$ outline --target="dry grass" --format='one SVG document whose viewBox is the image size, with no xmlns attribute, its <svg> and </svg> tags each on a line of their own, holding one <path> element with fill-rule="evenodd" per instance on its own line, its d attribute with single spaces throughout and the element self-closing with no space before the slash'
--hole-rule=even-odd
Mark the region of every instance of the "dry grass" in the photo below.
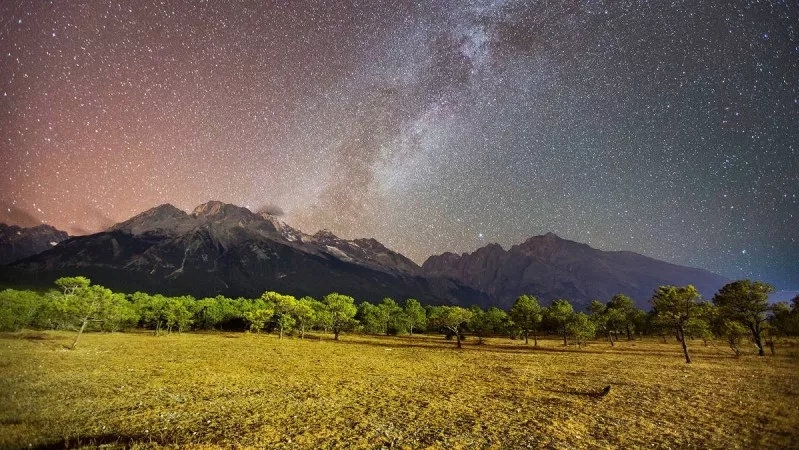
<svg viewBox="0 0 799 450">
<path fill-rule="evenodd" d="M 614 349 L 599 341 L 582 350 L 562 348 L 556 339 L 542 341 L 542 349 L 499 338 L 479 347 L 470 339 L 461 352 L 438 336 L 383 338 L 345 335 L 339 343 L 328 338 L 301 340 L 241 334 L 188 334 L 157 337 L 142 333 L 85 335 L 76 351 L 65 350 L 73 334 L 57 332 L 0 333 L 0 447 L 63 447 L 68 446 L 326 448 L 612 448 L 624 447 L 703 448 L 799 448 L 799 360 L 796 347 L 778 347 L 777 357 L 733 359 L 723 347 L 693 345 L 695 363 L 684 365 L 678 344 L 649 341 L 620 342 Z M 595 396 L 606 385 L 613 386 L 608 397 Z"/>
</svg>

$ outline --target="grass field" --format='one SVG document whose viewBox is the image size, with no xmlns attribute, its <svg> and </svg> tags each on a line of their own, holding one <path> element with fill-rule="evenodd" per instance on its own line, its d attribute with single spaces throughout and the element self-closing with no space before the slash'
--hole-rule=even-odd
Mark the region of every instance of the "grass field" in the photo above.
<svg viewBox="0 0 799 450">
<path fill-rule="evenodd" d="M 86 334 L 76 350 L 66 350 L 73 333 L 29 332 L 0 334 L 0 446 L 4 448 L 56 448 L 104 445 L 126 447 L 391 448 L 609 448 L 628 447 L 683 448 L 799 448 L 799 348 L 782 344 L 776 357 L 746 356 L 736 360 L 720 343 L 706 347 L 692 341 L 694 364 L 685 365 L 678 343 L 653 340 L 622 342 L 612 349 L 601 341 L 582 349 L 562 347 L 556 339 L 542 340 L 540 349 L 497 337 L 480 346 L 470 339 L 460 351 L 439 336 L 379 337 L 344 335 L 338 343 L 326 335 L 304 340 L 238 333 L 178 334 L 157 337 L 146 333 Z M 613 386 L 606 397 L 595 396 L 606 385 Z"/>
</svg>

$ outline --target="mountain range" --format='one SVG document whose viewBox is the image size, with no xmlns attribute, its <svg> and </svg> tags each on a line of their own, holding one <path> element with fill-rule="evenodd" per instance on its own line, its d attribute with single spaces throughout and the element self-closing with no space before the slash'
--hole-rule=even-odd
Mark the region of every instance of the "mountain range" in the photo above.
<svg viewBox="0 0 799 450">
<path fill-rule="evenodd" d="M 10 263 L 26 257 L 40 253 L 55 246 L 69 237 L 67 233 L 48 225 L 42 225 L 26 228 L 0 223 L 0 265 Z"/>
<path fill-rule="evenodd" d="M 269 289 L 298 296 L 310 295 L 318 298 L 336 290 L 361 300 L 377 301 L 387 296 L 399 299 L 414 297 L 427 304 L 493 305 L 508 308 L 517 296 L 524 293 L 535 294 L 546 304 L 556 298 L 567 298 L 576 305 L 585 305 L 595 297 L 606 301 L 620 291 L 630 296 L 645 310 L 653 290 L 660 284 L 694 284 L 707 298 L 729 280 L 704 270 L 675 265 L 630 252 L 607 252 L 551 234 L 533 237 L 507 250 L 493 243 L 470 253 L 433 255 L 420 265 L 372 239 L 344 240 L 325 230 L 310 235 L 293 228 L 268 213 L 256 213 L 235 205 L 212 201 L 196 207 L 190 214 L 168 204 L 153 208 L 96 234 L 67 238 L 65 233 L 43 245 L 45 233 L 41 233 L 42 251 L 0 268 L 0 279 L 28 284 L 49 285 L 59 276 L 82 274 L 107 287 L 124 292 L 140 290 L 170 295 L 189 294 L 199 297 L 219 295 L 253 297 Z"/>
<path fill-rule="evenodd" d="M 552 233 L 541 236 L 535 236 L 507 250 L 496 244 L 490 244 L 472 253 L 459 255 L 446 253 L 428 258 L 421 267 L 427 276 L 442 276 L 453 279 L 486 294 L 497 306 L 509 308 L 520 293 L 534 293 L 538 298 L 548 302 L 557 298 L 566 298 L 578 305 L 587 305 L 593 299 L 608 300 L 617 293 L 624 293 L 634 299 L 640 308 L 649 309 L 648 302 L 655 288 L 663 284 L 680 285 L 694 284 L 706 298 L 710 298 L 718 289 L 730 280 L 705 270 L 671 264 L 628 251 L 604 251 L 593 248 L 585 244 L 563 239 Z"/>
</svg>

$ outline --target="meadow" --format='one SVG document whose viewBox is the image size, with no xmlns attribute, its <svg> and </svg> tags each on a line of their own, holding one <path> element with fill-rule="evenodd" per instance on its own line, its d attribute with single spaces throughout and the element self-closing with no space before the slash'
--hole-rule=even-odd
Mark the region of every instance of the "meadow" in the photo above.
<svg viewBox="0 0 799 450">
<path fill-rule="evenodd" d="M 76 349 L 68 350 L 75 333 L 55 331 L 0 332 L 0 448 L 128 447 L 139 448 L 427 448 L 436 449 L 479 448 L 799 448 L 799 349 L 793 341 L 778 342 L 776 356 L 756 357 L 750 351 L 738 359 L 719 341 L 705 346 L 698 340 L 690 342 L 694 364 L 685 364 L 679 343 L 651 338 L 618 342 L 614 348 L 601 341 L 565 348 L 557 337 L 541 339 L 539 349 L 515 339 L 489 338 L 483 346 L 469 338 L 461 350 L 439 335 L 385 337 L 345 334 L 336 342 L 327 334 L 279 339 L 276 335 L 214 332 L 154 336 L 152 332 L 86 333 Z M 608 384 L 612 388 L 606 397 L 598 395 Z"/>
</svg>

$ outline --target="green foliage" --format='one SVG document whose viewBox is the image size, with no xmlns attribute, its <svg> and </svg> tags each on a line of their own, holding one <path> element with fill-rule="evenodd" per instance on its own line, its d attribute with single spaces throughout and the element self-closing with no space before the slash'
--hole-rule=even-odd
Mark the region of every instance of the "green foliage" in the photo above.
<svg viewBox="0 0 799 450">
<path fill-rule="evenodd" d="M 509 320 L 508 315 L 505 311 L 495 307 L 491 307 L 487 310 L 483 310 L 478 306 L 474 306 L 468 309 L 473 314 L 467 323 L 468 327 L 478 338 L 478 343 L 482 344 L 484 337 L 503 332 Z"/>
<path fill-rule="evenodd" d="M 534 336 L 534 344 L 537 348 L 538 345 L 536 332 L 542 320 L 542 308 L 535 296 L 527 295 L 521 295 L 516 300 L 510 311 L 509 316 L 515 325 L 521 330 L 524 335 L 526 345 L 528 342 L 528 336 L 531 331 Z"/>
<path fill-rule="evenodd" d="M 337 293 L 330 293 L 324 297 L 323 301 L 330 316 L 331 327 L 333 331 L 335 340 L 338 340 L 341 332 L 354 324 L 354 316 L 358 312 L 352 297 Z"/>
<path fill-rule="evenodd" d="M 186 330 L 192 323 L 197 308 L 194 298 L 190 296 L 168 297 L 158 294 L 152 296 L 146 293 L 136 292 L 131 297 L 131 301 L 143 327 L 155 330 L 157 334 L 164 330 L 169 333 L 174 330 L 181 332 Z"/>
<path fill-rule="evenodd" d="M 388 318 L 388 312 L 369 302 L 362 302 L 358 307 L 357 317 L 359 321 L 363 326 L 365 332 L 373 334 L 386 334 Z"/>
<path fill-rule="evenodd" d="M 556 299 L 545 312 L 548 317 L 557 324 L 560 333 L 563 337 L 563 345 L 567 346 L 567 332 L 566 325 L 572 317 L 574 313 L 573 306 L 565 299 Z"/>
<path fill-rule="evenodd" d="M 626 295 L 622 294 L 617 294 L 607 303 L 608 325 L 613 332 L 625 331 L 628 340 L 632 340 L 632 334 L 636 323 L 640 320 L 640 316 L 643 312 L 636 308 L 632 299 Z"/>
<path fill-rule="evenodd" d="M 55 280 L 54 284 L 62 289 L 64 295 L 75 294 L 79 289 L 83 289 L 87 288 L 90 284 L 90 280 L 88 278 L 81 276 L 74 277 L 63 277 Z"/>
<path fill-rule="evenodd" d="M 17 331 L 29 326 L 33 325 L 37 318 L 37 314 L 42 307 L 43 297 L 37 293 L 32 291 L 19 291 L 11 289 L 6 289 L 0 292 L 0 331 Z"/>
<path fill-rule="evenodd" d="M 90 285 L 90 280 L 84 277 L 63 277 L 56 280 L 55 284 L 63 290 L 62 298 L 56 304 L 57 306 L 55 310 L 60 318 L 75 325 L 80 324 L 77 334 L 71 348 L 75 348 L 81 335 L 91 322 L 102 323 L 108 318 L 116 315 L 114 321 L 123 321 L 127 315 L 124 309 L 124 299 L 114 295 L 112 291 L 99 285 Z"/>
<path fill-rule="evenodd" d="M 701 298 L 701 296 L 693 285 L 688 285 L 684 287 L 668 286 L 661 286 L 656 289 L 652 299 L 653 308 L 659 322 L 663 326 L 672 328 L 676 333 L 678 339 L 681 343 L 683 348 L 686 363 L 690 363 L 691 361 L 686 342 L 686 325 L 689 320 L 701 320 L 702 307 L 698 303 Z"/>
<path fill-rule="evenodd" d="M 293 315 L 300 332 L 300 338 L 303 338 L 306 330 L 310 329 L 313 325 L 317 317 L 316 312 L 315 304 L 320 303 L 314 298 L 306 296 L 301 298 L 297 303 L 293 311 Z"/>
<path fill-rule="evenodd" d="M 741 352 L 740 348 L 742 340 L 747 336 L 749 332 L 743 325 L 736 321 L 728 320 L 723 320 L 720 334 L 722 335 L 737 358 Z"/>
<path fill-rule="evenodd" d="M 571 315 L 566 325 L 567 333 L 578 343 L 578 347 L 581 347 L 588 340 L 593 339 L 596 333 L 596 326 L 585 313 L 581 312 Z"/>
<path fill-rule="evenodd" d="M 437 306 L 430 308 L 428 322 L 431 326 L 442 328 L 453 334 L 456 338 L 458 348 L 461 348 L 461 341 L 462 329 L 471 318 L 474 313 L 464 308 L 456 306 Z"/>
<path fill-rule="evenodd" d="M 487 317 L 486 312 L 478 306 L 473 306 L 468 309 L 472 314 L 467 324 L 468 329 L 478 337 L 478 344 L 483 344 L 483 338 L 489 335 L 493 332 L 493 328 Z"/>
<path fill-rule="evenodd" d="M 193 324 L 196 329 L 213 330 L 222 325 L 230 316 L 226 307 L 228 299 L 222 296 L 218 296 L 214 298 L 206 298 L 200 299 L 194 302 L 192 310 L 192 320 Z"/>
<path fill-rule="evenodd" d="M 333 326 L 333 317 L 331 312 L 325 303 L 321 301 L 316 300 L 310 304 L 313 308 L 315 317 L 313 323 L 313 327 L 326 332 L 331 331 Z"/>
<path fill-rule="evenodd" d="M 192 314 L 191 310 L 194 302 L 194 298 L 190 296 L 182 296 L 178 297 L 168 297 L 164 303 L 163 316 L 168 333 L 175 329 L 179 332 L 185 331 L 192 324 Z"/>
<path fill-rule="evenodd" d="M 774 334 L 781 336 L 799 336 L 799 308 L 796 307 L 798 297 L 793 300 L 794 308 L 790 308 L 786 302 L 780 302 L 772 305 L 771 310 L 770 324 Z"/>
<path fill-rule="evenodd" d="M 259 333 L 263 330 L 266 324 L 273 318 L 274 310 L 271 308 L 265 305 L 255 308 L 245 313 L 245 317 L 249 323 L 249 329 L 254 332 Z"/>
<path fill-rule="evenodd" d="M 378 306 L 383 311 L 383 315 L 386 319 L 384 330 L 385 335 L 392 334 L 407 333 L 409 329 L 409 320 L 402 307 L 397 304 L 392 298 L 384 298 Z"/>
<path fill-rule="evenodd" d="M 688 285 L 684 287 L 668 286 L 661 286 L 657 288 L 652 299 L 653 310 L 663 321 L 676 327 L 683 325 L 691 318 L 699 314 L 700 311 L 698 302 L 701 298 L 699 293 L 693 285 Z"/>
<path fill-rule="evenodd" d="M 614 344 L 614 339 L 612 327 L 610 325 L 610 319 L 607 306 L 600 301 L 595 299 L 590 303 L 589 308 L 590 315 L 589 316 L 589 320 L 593 323 L 596 333 L 603 333 L 607 334 L 608 339 L 612 347 Z"/>
<path fill-rule="evenodd" d="M 273 320 L 278 330 L 280 339 L 282 339 L 284 332 L 291 330 L 296 323 L 296 321 L 293 315 L 297 305 L 297 301 L 295 297 L 289 295 L 285 295 L 272 291 L 267 291 L 262 296 L 262 300 L 266 303 L 272 306 L 273 314 Z"/>
<path fill-rule="evenodd" d="M 719 309 L 720 316 L 725 319 L 736 321 L 748 328 L 758 348 L 760 357 L 765 355 L 761 337 L 766 318 L 766 314 L 769 310 L 768 299 L 769 294 L 774 290 L 773 286 L 759 281 L 739 280 L 723 286 L 713 298 L 713 302 Z"/>
<path fill-rule="evenodd" d="M 427 318 L 425 309 L 422 306 L 419 301 L 413 298 L 409 298 L 405 300 L 404 311 L 407 322 L 409 332 L 411 335 L 415 331 L 424 331 L 427 326 Z"/>
<path fill-rule="evenodd" d="M 115 331 L 126 330 L 135 327 L 139 321 L 139 316 L 133 304 L 127 300 L 124 294 L 118 293 L 113 293 L 111 298 L 103 315 L 103 320 L 101 323 L 101 329 L 104 331 Z"/>
</svg>

